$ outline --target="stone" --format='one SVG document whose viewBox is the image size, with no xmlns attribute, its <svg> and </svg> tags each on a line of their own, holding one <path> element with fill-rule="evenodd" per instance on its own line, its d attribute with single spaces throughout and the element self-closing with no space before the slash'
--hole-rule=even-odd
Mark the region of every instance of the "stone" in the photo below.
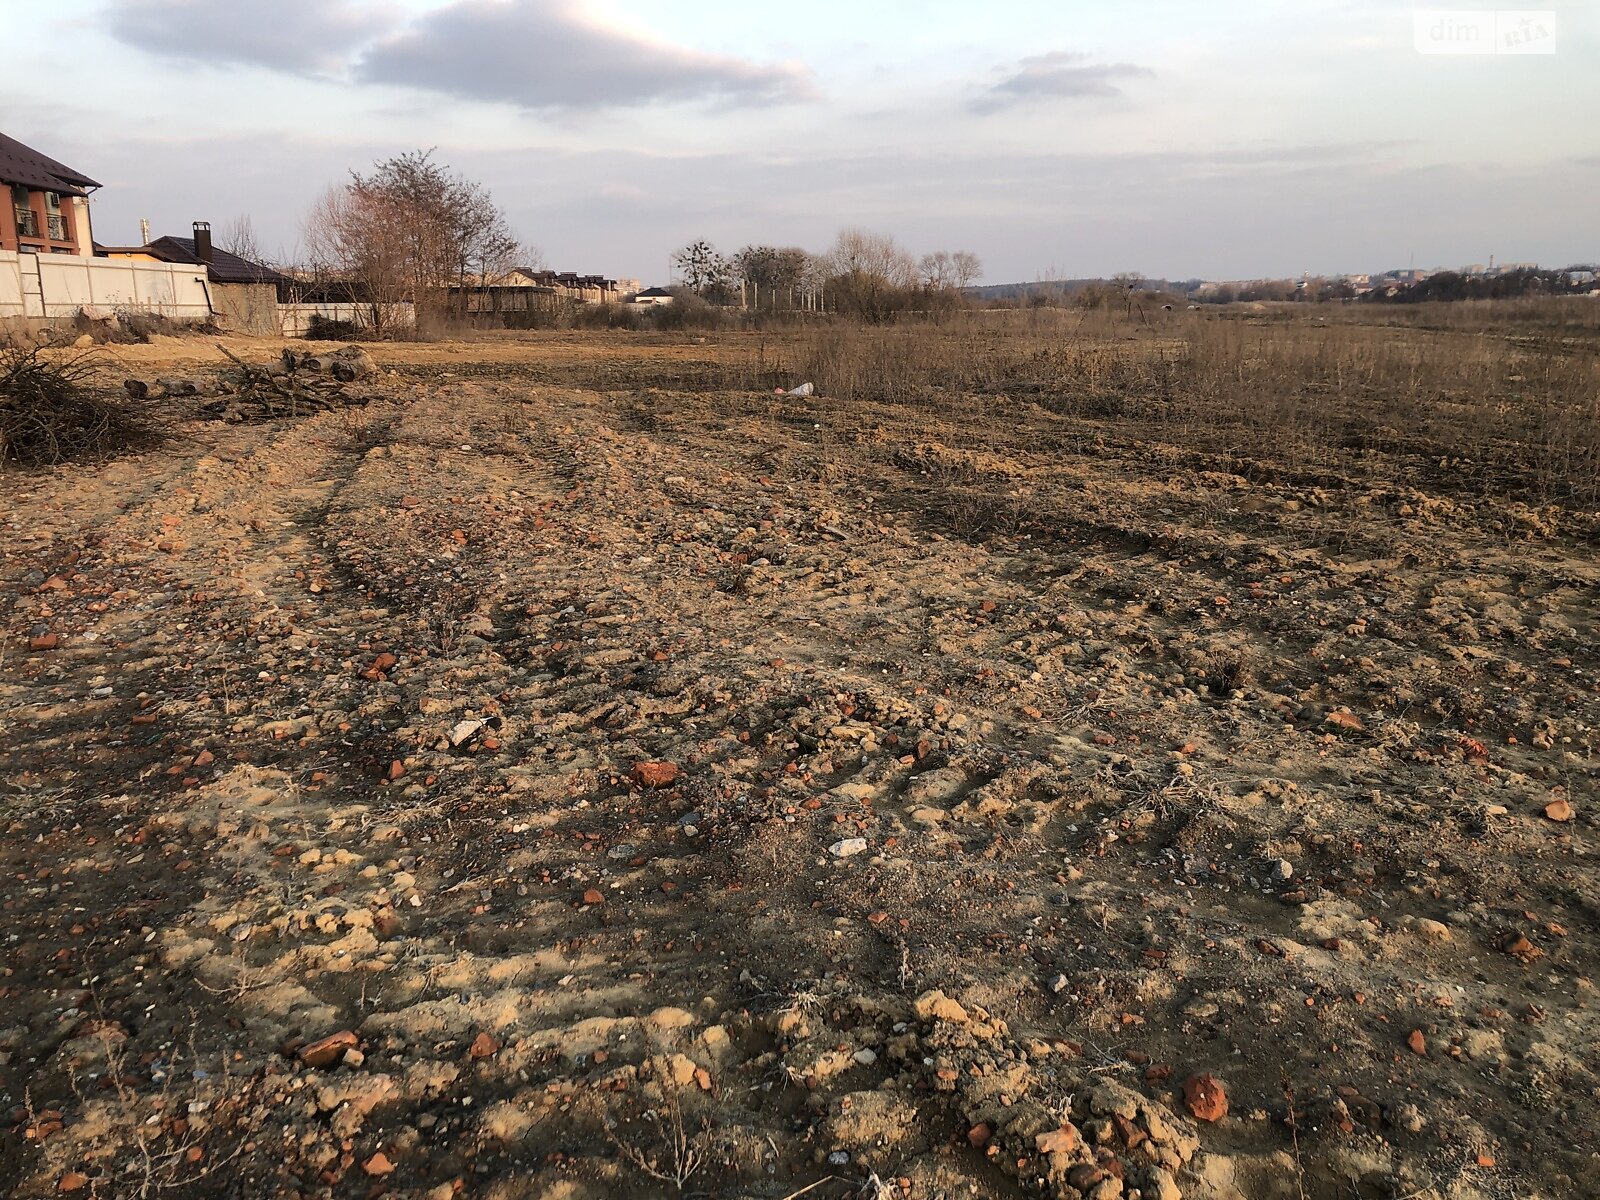
<svg viewBox="0 0 1600 1200">
<path fill-rule="evenodd" d="M 1216 1122 L 1228 1113 L 1228 1099 L 1224 1085 L 1213 1074 L 1201 1073 L 1190 1077 L 1183 1085 L 1183 1094 L 1186 1105 L 1196 1119 L 1207 1122 Z"/>
<path fill-rule="evenodd" d="M 967 1138 L 969 1145 L 975 1148 L 983 1148 L 989 1144 L 993 1135 L 992 1127 L 987 1122 L 981 1122 L 972 1126 L 967 1133 Z"/>
<path fill-rule="evenodd" d="M 1365 726 L 1359 718 L 1349 713 L 1336 711 L 1328 713 L 1324 720 L 1324 725 L 1340 733 L 1359 733 L 1364 732 Z"/>
<path fill-rule="evenodd" d="M 1286 859 L 1279 858 L 1271 864 L 1270 871 L 1271 878 L 1277 883 L 1285 883 L 1291 880 L 1295 873 L 1293 865 Z"/>
<path fill-rule="evenodd" d="M 457 722 L 447 734 L 449 742 L 452 747 L 459 747 L 485 727 L 486 721 L 470 719 Z"/>
<path fill-rule="evenodd" d="M 362 672 L 363 678 L 376 681 L 385 678 L 387 672 L 398 664 L 398 659 L 396 655 L 390 652 L 383 652 L 376 656 L 366 670 Z"/>
<path fill-rule="evenodd" d="M 1545 952 L 1531 941 L 1524 933 L 1513 930 L 1501 939 L 1500 947 L 1504 952 L 1517 958 L 1526 964 L 1543 957 Z"/>
<path fill-rule="evenodd" d="M 1103 1169 L 1092 1164 L 1083 1163 L 1073 1167 L 1067 1174 L 1067 1183 L 1082 1193 L 1087 1193 L 1107 1177 L 1106 1173 Z"/>
<path fill-rule="evenodd" d="M 640 786 L 653 789 L 669 787 L 678 779 L 680 772 L 678 765 L 669 761 L 648 761 L 638 763 L 632 768 L 631 777 Z"/>
<path fill-rule="evenodd" d="M 924 993 L 913 1002 L 913 1010 L 918 1019 L 926 1022 L 945 1021 L 957 1024 L 968 1024 L 971 1018 L 962 1005 L 939 990 L 934 989 Z"/>
<path fill-rule="evenodd" d="M 395 1170 L 395 1166 L 383 1152 L 379 1151 L 375 1153 L 363 1163 L 363 1170 L 368 1176 L 381 1177 L 389 1175 Z"/>
<path fill-rule="evenodd" d="M 1146 1173 L 1142 1194 L 1145 1200 L 1182 1200 L 1182 1193 L 1173 1175 L 1163 1167 L 1150 1167 Z"/>
<path fill-rule="evenodd" d="M 868 844 L 865 838 L 857 837 L 855 838 L 842 839 L 832 844 L 829 848 L 829 852 L 839 858 L 844 858 L 865 852 L 868 848 Z"/>
<path fill-rule="evenodd" d="M 341 1030 L 305 1045 L 298 1050 L 298 1056 L 305 1065 L 318 1069 L 329 1067 L 340 1061 L 347 1050 L 358 1049 L 359 1039 L 352 1030 Z"/>
<path fill-rule="evenodd" d="M 1050 991 L 1054 994 L 1059 994 L 1066 990 L 1069 985 L 1068 977 L 1063 973 L 1058 973 L 1050 978 L 1047 984 Z"/>
<path fill-rule="evenodd" d="M 1425 1034 L 1419 1029 L 1415 1029 L 1408 1035 L 1407 1045 L 1414 1054 L 1421 1056 L 1426 1056 L 1427 1048 Z"/>
<path fill-rule="evenodd" d="M 28 644 L 30 651 L 39 652 L 53 650 L 59 647 L 59 635 L 52 633 L 31 637 Z"/>
<path fill-rule="evenodd" d="M 1545 817 L 1553 822 L 1562 823 L 1571 821 L 1574 814 L 1572 807 L 1565 798 L 1556 798 L 1545 805 L 1544 812 Z"/>
<path fill-rule="evenodd" d="M 1440 944 L 1452 940 L 1452 935 L 1449 927 L 1439 921 L 1426 918 L 1414 918 L 1407 923 L 1409 928 L 1423 940 L 1432 944 Z"/>
<path fill-rule="evenodd" d="M 489 1058 L 497 1054 L 500 1047 L 493 1037 L 486 1032 L 480 1032 L 469 1047 L 469 1057 L 474 1060 Z"/>
<path fill-rule="evenodd" d="M 1388 1115 L 1392 1124 L 1410 1133 L 1419 1133 L 1426 1126 L 1426 1120 L 1416 1105 L 1409 1103 L 1402 1103 L 1394 1108 Z"/>
<path fill-rule="evenodd" d="M 68 1171 L 62 1175 L 58 1181 L 57 1190 L 61 1192 L 73 1192 L 81 1190 L 89 1185 L 90 1181 L 86 1175 L 77 1171 Z"/>
<path fill-rule="evenodd" d="M 1076 1127 L 1068 1122 L 1056 1129 L 1036 1135 L 1035 1141 L 1036 1149 L 1042 1154 L 1064 1153 L 1069 1154 L 1081 1144 L 1081 1137 Z"/>
<path fill-rule="evenodd" d="M 583 905 L 592 906 L 602 905 L 605 901 L 605 895 L 597 888 L 589 888 L 582 893 L 581 901 Z"/>
</svg>

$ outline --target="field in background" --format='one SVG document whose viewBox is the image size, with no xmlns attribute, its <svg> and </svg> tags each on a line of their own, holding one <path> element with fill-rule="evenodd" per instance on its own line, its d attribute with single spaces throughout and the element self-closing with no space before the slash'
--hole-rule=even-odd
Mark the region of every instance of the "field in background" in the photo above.
<svg viewBox="0 0 1600 1200">
<path fill-rule="evenodd" d="M 1600 1159 L 1594 970 L 1600 946 L 1594 803 L 1600 715 L 1600 327 L 1575 303 L 958 314 L 937 325 L 518 335 L 370 347 L 387 374 L 368 407 L 267 424 L 183 423 L 166 448 L 104 465 L 0 476 L 0 798 L 8 937 L 0 1036 L 0 1187 L 20 1193 L 471 1196 L 1078 1197 L 1464 1200 L 1586 1196 Z M 104 373 L 204 375 L 224 360 L 204 338 L 108 350 Z M 265 360 L 277 345 L 230 340 L 233 353 Z"/>
</svg>

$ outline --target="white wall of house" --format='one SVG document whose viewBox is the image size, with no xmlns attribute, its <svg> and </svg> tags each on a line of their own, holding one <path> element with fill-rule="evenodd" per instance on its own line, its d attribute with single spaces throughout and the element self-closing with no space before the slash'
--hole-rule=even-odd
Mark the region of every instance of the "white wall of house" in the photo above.
<svg viewBox="0 0 1600 1200">
<path fill-rule="evenodd" d="M 123 310 L 155 312 L 179 320 L 206 320 L 213 311 L 205 275 L 191 266 L 67 255 L 0 252 L 0 317 L 45 320 L 71 319 L 81 310 L 107 315 Z"/>
<path fill-rule="evenodd" d="M 73 220 L 73 228 L 76 232 L 78 248 L 92 250 L 94 246 L 90 205 L 89 201 L 86 197 L 77 196 L 67 198 L 71 205 Z"/>
</svg>

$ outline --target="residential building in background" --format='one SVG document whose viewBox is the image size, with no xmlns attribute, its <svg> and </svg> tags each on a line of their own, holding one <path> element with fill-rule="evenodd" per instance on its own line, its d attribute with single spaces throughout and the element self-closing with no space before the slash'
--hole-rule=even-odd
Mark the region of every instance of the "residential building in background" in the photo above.
<svg viewBox="0 0 1600 1200">
<path fill-rule="evenodd" d="M 0 250 L 17 252 L 93 255 L 93 242 L 88 202 L 89 190 L 100 186 L 95 180 L 6 135 L 0 133 L 0 186 L 7 194 L 0 217 Z"/>
<path fill-rule="evenodd" d="M 140 246 L 100 248 L 100 253 L 108 258 L 203 267 L 215 314 L 231 329 L 260 336 L 277 336 L 281 330 L 277 305 L 289 301 L 295 280 L 267 266 L 241 257 L 213 245 L 209 222 L 194 222 L 191 237 L 162 236 Z"/>
</svg>

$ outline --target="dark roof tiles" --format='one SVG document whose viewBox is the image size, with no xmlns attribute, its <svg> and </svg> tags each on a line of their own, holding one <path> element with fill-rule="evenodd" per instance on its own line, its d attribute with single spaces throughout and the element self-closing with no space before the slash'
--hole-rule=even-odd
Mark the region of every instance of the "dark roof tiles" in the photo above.
<svg viewBox="0 0 1600 1200">
<path fill-rule="evenodd" d="M 27 188 L 80 196 L 86 194 L 84 189 L 101 186 L 96 181 L 4 134 L 0 134 L 0 183 L 21 185 Z"/>
<path fill-rule="evenodd" d="M 292 282 L 288 277 L 264 265 L 245 259 L 214 246 L 208 272 L 211 283 L 267 283 L 276 284 Z M 201 261 L 195 251 L 193 238 L 165 236 L 154 240 L 143 249 L 166 262 L 198 265 Z"/>
</svg>

